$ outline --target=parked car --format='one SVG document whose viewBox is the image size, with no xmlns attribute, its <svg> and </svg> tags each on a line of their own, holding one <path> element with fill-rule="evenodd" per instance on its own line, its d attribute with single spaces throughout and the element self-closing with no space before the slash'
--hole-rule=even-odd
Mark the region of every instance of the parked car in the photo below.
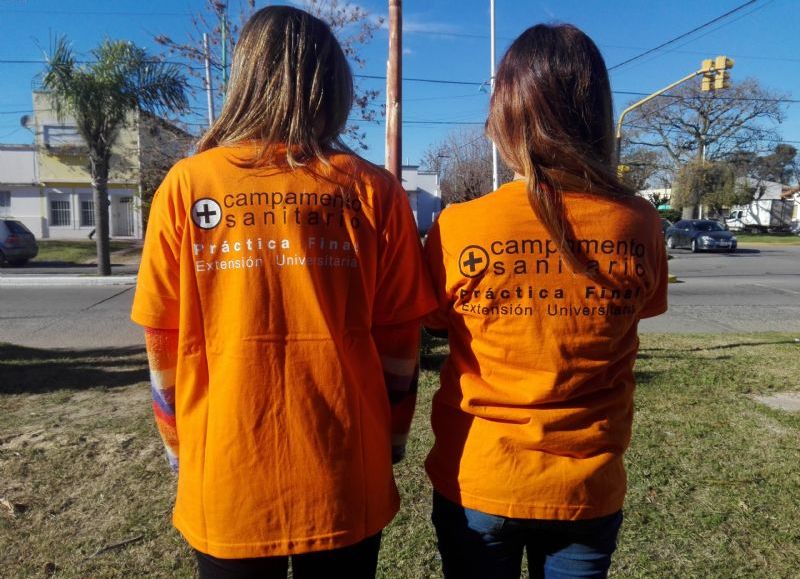
<svg viewBox="0 0 800 579">
<path fill-rule="evenodd" d="M 668 228 L 673 226 L 672 222 L 665 218 L 661 218 L 662 228 L 662 234 L 665 235 Z"/>
<path fill-rule="evenodd" d="M 38 246 L 34 234 L 23 224 L 19 221 L 12 219 L 0 219 L 0 264 L 7 263 L 14 265 L 23 265 L 38 254 Z"/>
<path fill-rule="evenodd" d="M 665 234 L 667 247 L 671 249 L 684 247 L 689 248 L 692 252 L 720 250 L 731 252 L 736 251 L 737 245 L 736 237 L 728 231 L 718 222 L 709 220 L 681 220 L 668 228 Z"/>
</svg>

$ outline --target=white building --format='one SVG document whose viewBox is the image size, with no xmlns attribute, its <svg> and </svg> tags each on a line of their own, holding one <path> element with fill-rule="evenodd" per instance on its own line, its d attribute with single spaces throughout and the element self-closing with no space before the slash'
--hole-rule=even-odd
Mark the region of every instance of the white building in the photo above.
<svg viewBox="0 0 800 579">
<path fill-rule="evenodd" d="M 21 118 L 22 124 L 36 135 L 34 145 L 0 145 L 0 216 L 13 217 L 21 221 L 40 239 L 85 239 L 94 228 L 94 204 L 89 171 L 88 150 L 71 117 L 58 118 L 47 93 L 33 92 L 34 114 Z M 158 180 L 177 159 L 185 156 L 193 139 L 192 135 L 153 115 L 143 112 L 131 111 L 121 129 L 112 150 L 108 183 L 110 235 L 114 238 L 143 238 L 142 203 L 146 183 L 152 187 L 151 181 Z"/>
<path fill-rule="evenodd" d="M 39 183 L 35 150 L 34 145 L 0 145 L 0 217 L 12 217 L 22 222 L 39 238 L 43 237 L 47 221 L 43 217 L 46 213 L 46 198 L 42 188 Z"/>
<path fill-rule="evenodd" d="M 439 186 L 439 178 L 437 172 L 420 171 L 418 165 L 403 165 L 402 170 L 402 185 L 408 196 L 409 202 L 420 233 L 425 234 L 432 225 L 442 208 L 441 192 Z"/>
</svg>

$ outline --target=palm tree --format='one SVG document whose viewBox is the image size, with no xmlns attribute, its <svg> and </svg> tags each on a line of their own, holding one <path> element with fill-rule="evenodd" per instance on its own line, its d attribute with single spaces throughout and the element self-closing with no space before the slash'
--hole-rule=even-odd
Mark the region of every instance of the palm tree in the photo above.
<svg viewBox="0 0 800 579">
<path fill-rule="evenodd" d="M 140 110 L 158 114 L 169 112 L 181 112 L 187 108 L 186 79 L 176 65 L 166 63 L 149 56 L 146 51 L 129 42 L 106 40 L 92 51 L 93 61 L 88 64 L 78 65 L 66 38 L 61 37 L 56 40 L 54 51 L 48 57 L 42 83 L 59 118 L 69 115 L 74 118 L 78 131 L 88 147 L 89 168 L 93 193 L 99 275 L 111 275 L 109 247 L 109 201 L 107 188 L 112 147 L 130 111 Z"/>
</svg>

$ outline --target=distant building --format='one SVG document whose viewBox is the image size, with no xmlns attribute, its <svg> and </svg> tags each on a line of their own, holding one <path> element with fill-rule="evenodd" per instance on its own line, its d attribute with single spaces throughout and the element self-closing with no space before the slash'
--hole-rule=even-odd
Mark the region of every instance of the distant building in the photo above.
<svg viewBox="0 0 800 579">
<path fill-rule="evenodd" d="M 800 200 L 797 199 L 798 195 L 797 188 L 793 188 L 778 182 L 763 180 L 750 177 L 739 177 L 736 181 L 738 185 L 752 191 L 753 193 L 753 202 L 764 201 L 770 201 L 795 198 L 796 205 L 800 205 Z M 651 189 L 644 189 L 637 192 L 638 195 L 652 202 L 654 199 L 663 200 L 667 200 L 658 208 L 670 208 L 670 204 L 672 188 L 653 188 Z M 701 216 L 709 217 L 709 211 L 707 207 L 701 207 Z M 793 219 L 798 219 L 798 208 L 795 206 Z"/>
<path fill-rule="evenodd" d="M 14 217 L 23 222 L 38 238 L 42 237 L 44 223 L 42 217 L 44 200 L 38 178 L 35 149 L 34 145 L 0 145 L 0 217 Z"/>
<path fill-rule="evenodd" d="M 442 207 L 441 192 L 439 186 L 439 178 L 437 172 L 420 171 L 418 165 L 403 165 L 402 170 L 402 185 L 408 196 L 409 202 L 420 233 L 425 234 L 430 229 Z"/>
<path fill-rule="evenodd" d="M 33 92 L 34 115 L 22 118 L 25 126 L 35 132 L 35 143 L 31 146 L 0 146 L 0 214 L 15 217 L 27 225 L 39 239 L 62 239 L 85 238 L 94 228 L 94 206 L 86 145 L 77 130 L 74 120 L 68 118 L 58 119 L 45 92 Z M 186 155 L 193 137 L 179 128 L 149 113 L 132 111 L 120 131 L 112 151 L 108 186 L 110 235 L 114 238 L 143 238 L 142 203 L 143 185 L 151 174 L 162 172 L 178 159 Z"/>
</svg>

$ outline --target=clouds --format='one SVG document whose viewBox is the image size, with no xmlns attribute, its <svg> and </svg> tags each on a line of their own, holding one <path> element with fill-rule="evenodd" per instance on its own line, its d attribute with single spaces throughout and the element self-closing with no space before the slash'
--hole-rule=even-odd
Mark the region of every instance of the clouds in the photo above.
<svg viewBox="0 0 800 579">
<path fill-rule="evenodd" d="M 413 16 L 404 17 L 403 24 L 403 32 L 409 34 L 447 35 L 460 33 L 460 28 L 450 23 L 441 22 L 437 22 L 429 20 L 424 20 L 418 17 L 419 16 Z"/>
</svg>

